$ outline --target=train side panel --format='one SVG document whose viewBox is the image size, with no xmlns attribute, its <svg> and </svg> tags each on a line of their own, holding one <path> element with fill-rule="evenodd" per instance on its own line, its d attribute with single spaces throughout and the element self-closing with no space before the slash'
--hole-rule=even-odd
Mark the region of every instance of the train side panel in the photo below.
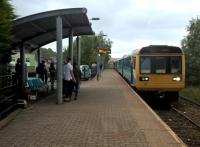
<svg viewBox="0 0 200 147">
<path fill-rule="evenodd" d="M 132 86 L 133 84 L 133 67 L 131 61 L 131 57 L 130 56 L 126 58 L 124 58 L 123 67 L 123 76 Z"/>
<path fill-rule="evenodd" d="M 123 74 L 123 60 L 122 59 L 117 61 L 117 66 L 116 67 L 117 71 L 121 74 Z"/>
</svg>

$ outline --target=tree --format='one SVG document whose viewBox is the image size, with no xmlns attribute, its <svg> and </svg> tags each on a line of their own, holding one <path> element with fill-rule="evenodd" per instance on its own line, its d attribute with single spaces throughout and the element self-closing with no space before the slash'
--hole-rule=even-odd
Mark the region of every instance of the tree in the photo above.
<svg viewBox="0 0 200 147">
<path fill-rule="evenodd" d="M 68 57 L 68 48 L 64 48 L 63 55 L 63 61 L 65 61 Z"/>
<path fill-rule="evenodd" d="M 56 57 L 56 52 L 54 52 L 51 48 L 45 49 L 47 48 L 40 48 L 41 56 L 42 58 L 47 59 L 51 59 L 51 58 L 55 59 Z"/>
<path fill-rule="evenodd" d="M 112 43 L 112 42 L 108 37 L 108 39 L 104 37 L 103 31 L 102 33 L 101 31 L 98 35 L 90 36 L 82 36 L 81 39 L 81 64 L 86 64 L 90 66 L 91 66 L 92 63 L 96 63 L 96 53 L 97 49 L 111 49 Z M 105 61 L 102 61 L 103 63 L 107 61 L 106 60 L 108 61 L 110 56 L 108 55 L 104 55 L 102 59 Z"/>
<path fill-rule="evenodd" d="M 185 53 L 186 61 L 186 76 L 187 82 L 188 84 L 199 85 L 200 83 L 200 75 L 199 77 L 200 71 L 200 35 L 200 20 L 199 18 L 195 19 L 193 18 L 189 23 L 189 24 L 187 27 L 188 35 L 181 41 L 181 45 Z"/>
<path fill-rule="evenodd" d="M 12 24 L 13 20 L 17 17 L 16 16 L 13 11 L 13 8 L 9 2 L 9 0 L 1 0 L 0 3 L 0 63 L 6 63 L 10 61 L 11 53 L 10 47 L 13 39 L 11 34 Z"/>
<path fill-rule="evenodd" d="M 105 48 L 107 49 L 111 49 L 112 43 L 112 42 L 109 38 L 107 39 L 104 37 L 103 32 L 101 32 L 97 35 L 83 36 L 82 35 L 80 39 L 81 41 L 81 64 L 86 64 L 90 66 L 94 63 L 96 63 L 96 50 L 99 49 Z M 76 41 L 74 41 L 73 44 L 73 57 L 74 61 L 77 61 L 77 50 Z M 65 47 L 63 54 L 63 59 L 66 59 L 68 56 L 68 48 L 66 49 Z M 101 58 L 105 60 L 101 62 L 107 63 L 107 62 L 110 58 L 110 56 L 109 55 L 105 55 L 103 56 L 105 57 Z"/>
</svg>

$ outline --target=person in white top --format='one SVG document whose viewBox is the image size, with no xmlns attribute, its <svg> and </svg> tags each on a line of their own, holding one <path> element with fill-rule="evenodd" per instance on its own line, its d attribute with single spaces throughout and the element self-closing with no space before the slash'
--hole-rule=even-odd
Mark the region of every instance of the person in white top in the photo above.
<svg viewBox="0 0 200 147">
<path fill-rule="evenodd" d="M 67 62 L 68 63 L 64 65 L 64 71 L 63 69 L 64 73 L 64 84 L 66 88 L 65 96 L 64 101 L 68 101 L 67 99 L 68 97 L 70 102 L 71 101 L 72 91 L 73 93 L 74 82 L 76 82 L 73 74 L 73 66 L 71 64 L 71 58 L 68 58 Z"/>
</svg>

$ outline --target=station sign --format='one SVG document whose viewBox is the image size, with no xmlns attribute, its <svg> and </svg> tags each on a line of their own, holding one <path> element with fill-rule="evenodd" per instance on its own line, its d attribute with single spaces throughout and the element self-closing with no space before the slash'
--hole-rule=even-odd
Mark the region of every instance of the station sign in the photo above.
<svg viewBox="0 0 200 147">
<path fill-rule="evenodd" d="M 98 49 L 97 52 L 97 54 L 111 54 L 111 50 L 109 49 Z"/>
</svg>

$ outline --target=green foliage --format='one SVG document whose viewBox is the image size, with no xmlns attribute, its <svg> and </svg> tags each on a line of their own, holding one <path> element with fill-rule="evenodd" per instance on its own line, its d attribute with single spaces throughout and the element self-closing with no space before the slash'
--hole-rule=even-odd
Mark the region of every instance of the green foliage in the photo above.
<svg viewBox="0 0 200 147">
<path fill-rule="evenodd" d="M 97 41 L 98 43 L 97 38 L 98 40 L 97 36 L 82 36 L 81 39 L 81 64 L 86 64 L 90 66 L 92 63 L 96 63 L 96 57 Z"/>
<path fill-rule="evenodd" d="M 8 0 L 0 0 L 0 63 L 6 63 L 10 61 L 10 57 L 11 53 L 10 46 L 12 42 L 12 37 L 11 33 L 12 23 L 16 16 L 14 15 L 13 8 L 10 4 Z"/>
<path fill-rule="evenodd" d="M 101 32 L 97 35 L 89 36 L 81 36 L 80 40 L 81 42 L 81 64 L 86 64 L 90 66 L 94 63 L 96 63 L 96 50 L 99 49 L 111 49 L 112 43 L 113 42 L 109 39 L 105 38 L 105 34 L 104 36 L 103 32 Z M 77 61 L 77 50 L 76 41 L 74 41 L 73 44 L 73 57 L 74 61 Z M 103 55 L 102 58 L 102 63 L 107 63 L 110 58 L 110 55 Z M 68 48 L 65 48 L 63 54 L 63 60 L 65 60 L 67 59 L 69 54 L 68 52 Z"/>
<path fill-rule="evenodd" d="M 182 95 L 188 97 L 197 102 L 200 103 L 200 87 L 195 87 L 191 86 L 193 87 L 188 87 L 184 89 L 179 93 Z"/>
<path fill-rule="evenodd" d="M 200 63 L 200 19 L 198 18 L 196 19 L 192 19 L 187 27 L 188 34 L 181 42 L 182 47 L 185 53 L 186 61 L 186 74 L 187 84 L 192 85 L 199 85 L 200 83 Z"/>
<path fill-rule="evenodd" d="M 47 48 L 40 48 L 41 57 L 44 59 L 51 59 L 51 58 L 55 59 L 56 57 L 56 52 L 54 52 L 51 48 L 45 49 Z"/>
<path fill-rule="evenodd" d="M 112 41 L 111 40 L 104 37 L 103 32 L 101 32 L 97 35 L 93 36 L 85 36 L 81 37 L 81 64 L 86 64 L 90 66 L 93 64 L 91 63 L 96 63 L 96 50 L 99 49 L 111 49 L 112 43 Z M 103 55 L 102 58 L 102 63 L 105 64 L 109 60 L 110 56 L 108 55 Z"/>
<path fill-rule="evenodd" d="M 68 48 L 64 48 L 63 55 L 63 61 L 65 61 L 68 57 Z"/>
</svg>

